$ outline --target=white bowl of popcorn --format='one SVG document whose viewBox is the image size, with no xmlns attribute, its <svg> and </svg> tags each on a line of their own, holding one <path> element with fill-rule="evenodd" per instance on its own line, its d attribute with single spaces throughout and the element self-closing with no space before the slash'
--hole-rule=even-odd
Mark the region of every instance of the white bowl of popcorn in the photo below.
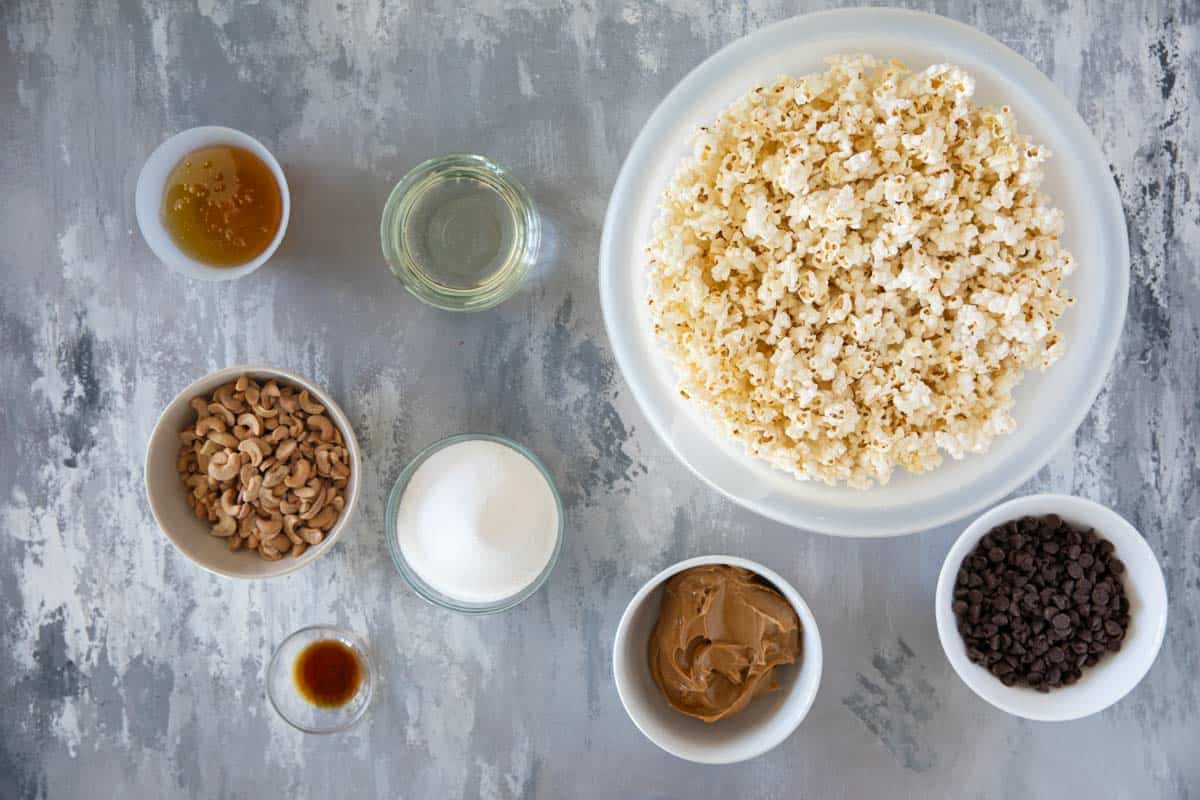
<svg viewBox="0 0 1200 800">
<path fill-rule="evenodd" d="M 161 531 L 180 553 L 205 570 L 227 577 L 251 579 L 274 577 L 296 571 L 327 553 L 348 525 L 358 501 L 362 459 L 350 420 L 327 393 L 300 375 L 266 366 L 233 366 L 207 375 L 184 388 L 164 409 L 148 441 L 145 465 L 145 484 L 150 507 Z"/>
<path fill-rule="evenodd" d="M 994 502 L 1026 481 L 1070 438 L 1102 386 L 1121 334 L 1128 289 L 1128 249 L 1122 207 L 1105 159 L 1085 125 L 1053 84 L 1020 56 L 978 31 L 935 15 L 884 9 L 852 9 L 801 16 L 758 31 L 717 53 L 687 76 L 654 112 L 630 152 L 610 199 L 601 247 L 600 290 L 606 325 L 617 362 L 650 425 L 696 475 L 751 510 L 796 527 L 837 535 L 867 537 L 909 533 L 952 522 Z M 842 130 L 861 108 L 911 124 L 891 135 L 873 127 Z M 722 120 L 722 113 L 740 100 L 741 118 Z M 1003 183 L 971 170 L 1003 171 Z M 968 129 L 970 148 L 950 138 Z M 757 149 L 759 137 L 784 147 Z M 826 58 L 849 54 L 831 70 Z M 880 351 L 890 360 L 874 372 Z"/>
</svg>

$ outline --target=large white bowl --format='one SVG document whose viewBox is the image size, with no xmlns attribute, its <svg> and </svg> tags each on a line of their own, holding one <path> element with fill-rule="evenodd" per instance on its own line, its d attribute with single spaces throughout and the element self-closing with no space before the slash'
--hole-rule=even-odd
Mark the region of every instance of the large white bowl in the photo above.
<svg viewBox="0 0 1200 800">
<path fill-rule="evenodd" d="M 284 238 L 290 217 L 290 192 L 283 170 L 274 155 L 257 139 L 239 130 L 221 126 L 201 126 L 177 133 L 160 144 L 145 162 L 139 174 L 135 191 L 135 214 L 139 228 L 147 244 L 161 262 L 174 271 L 191 278 L 208 281 L 222 281 L 236 279 L 255 271 L 275 253 Z M 281 193 L 282 212 L 278 231 L 268 247 L 255 258 L 243 264 L 229 267 L 219 267 L 206 264 L 185 254 L 175 242 L 163 223 L 161 215 L 162 198 L 167 179 L 174 168 L 187 154 L 197 149 L 217 145 L 237 146 L 252 152 L 271 169 Z"/>
<path fill-rule="evenodd" d="M 187 386 L 164 409 L 148 441 L 145 462 L 145 486 L 150 507 L 161 531 L 180 553 L 205 570 L 226 577 L 248 579 L 270 578 L 291 573 L 308 565 L 330 551 L 351 520 L 359 499 L 362 465 L 358 442 L 348 418 L 328 394 L 312 382 L 294 373 L 265 366 L 244 365 L 225 368 L 209 374 Z M 226 540 L 209 534 L 211 525 L 196 518 L 186 503 L 186 490 L 175 467 L 180 447 L 178 433 L 196 417 L 188 402 L 194 397 L 209 395 L 222 385 L 235 380 L 243 373 L 258 381 L 276 380 L 308 390 L 312 398 L 325 407 L 326 413 L 342 434 L 350 459 L 351 475 L 344 492 L 345 505 L 336 522 L 319 545 L 309 547 L 299 558 L 286 554 L 278 561 L 269 561 L 247 550 L 230 551 Z"/>
<path fill-rule="evenodd" d="M 1128 245 L 1122 207 L 1104 157 L 1081 118 L 1054 85 L 1022 57 L 977 30 L 935 15 L 897 10 L 855 9 L 805 15 L 765 28 L 730 45 L 701 64 L 674 89 L 653 114 L 632 147 L 615 186 L 606 215 L 600 255 L 600 294 L 611 346 L 632 393 L 653 428 L 677 456 L 701 478 L 743 506 L 787 524 L 829 534 L 866 537 L 909 533 L 954 521 L 997 501 L 1031 476 L 1070 438 L 1099 391 L 1116 349 L 1125 314 L 1128 285 Z M 752 457 L 713 431 L 678 393 L 672 366 L 653 339 L 645 301 L 644 252 L 662 193 L 695 130 L 756 84 L 779 76 L 823 70 L 825 56 L 846 52 L 868 52 L 883 57 L 897 57 L 916 69 L 944 61 L 961 65 L 975 77 L 979 103 L 1011 106 L 1022 131 L 1052 150 L 1043 188 L 1066 216 L 1065 242 L 1079 267 L 1065 284 L 1078 301 L 1058 325 L 1067 343 L 1066 355 L 1046 373 L 1029 373 L 1015 395 L 1017 431 L 995 441 L 988 453 L 946 463 L 933 472 L 915 476 L 898 469 L 889 485 L 865 491 L 801 481 Z"/>
<path fill-rule="evenodd" d="M 680 758 L 704 764 L 724 764 L 746 760 L 765 753 L 789 737 L 805 718 L 815 699 L 821 679 L 823 656 L 820 635 L 816 620 L 800 593 L 778 574 L 751 560 L 729 556 L 707 556 L 689 559 L 670 566 L 646 583 L 629 603 L 619 623 L 614 641 L 613 666 L 615 684 L 624 708 L 638 729 L 657 746 Z M 706 723 L 683 714 L 670 707 L 653 678 L 649 667 L 648 643 L 659 614 L 663 585 L 671 576 L 689 568 L 709 564 L 726 564 L 750 570 L 770 582 L 796 609 L 802 628 L 800 663 L 777 668 L 780 690 L 755 699 L 742 712 L 716 723 Z"/>
<path fill-rule="evenodd" d="M 1060 721 L 1075 719 L 1099 712 L 1121 699 L 1139 683 L 1155 660 L 1164 637 L 1167 617 L 1167 596 L 1163 575 L 1151 548 L 1133 526 L 1112 510 L 1083 498 L 1059 495 L 1035 495 L 1012 499 L 981 515 L 966 529 L 949 551 L 940 573 L 935 594 L 937 630 L 944 650 L 957 674 L 980 697 L 1000 709 L 1031 720 Z M 1085 669 L 1079 682 L 1043 693 L 1024 687 L 1008 687 L 984 668 L 970 661 L 952 609 L 954 586 L 961 563 L 988 531 L 1016 518 L 1054 514 L 1075 525 L 1091 528 L 1114 545 L 1116 554 L 1125 564 L 1124 584 L 1132 618 L 1120 652 L 1104 656 L 1095 666 Z"/>
</svg>

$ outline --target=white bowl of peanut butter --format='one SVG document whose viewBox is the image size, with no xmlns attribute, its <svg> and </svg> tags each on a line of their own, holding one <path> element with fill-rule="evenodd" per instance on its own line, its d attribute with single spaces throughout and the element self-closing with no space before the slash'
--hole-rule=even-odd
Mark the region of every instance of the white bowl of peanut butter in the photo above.
<svg viewBox="0 0 1200 800">
<path fill-rule="evenodd" d="M 673 755 L 696 763 L 720 764 L 744 761 L 765 753 L 788 738 L 806 716 L 816 696 L 822 671 L 822 649 L 817 623 L 801 595 L 778 574 L 755 562 L 732 556 L 704 556 L 673 564 L 646 583 L 630 601 L 619 623 L 615 637 L 613 669 L 618 694 L 633 723 L 652 742 Z"/>
</svg>

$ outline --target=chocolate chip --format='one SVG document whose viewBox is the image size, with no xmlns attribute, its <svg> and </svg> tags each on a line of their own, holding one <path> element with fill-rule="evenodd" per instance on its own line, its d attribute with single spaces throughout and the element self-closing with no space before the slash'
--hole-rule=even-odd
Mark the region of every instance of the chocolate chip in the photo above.
<svg viewBox="0 0 1200 800">
<path fill-rule="evenodd" d="M 1097 663 L 1106 653 L 1119 651 L 1129 623 L 1129 605 L 1120 576 L 1126 571 L 1111 544 L 1092 531 L 1074 527 L 1056 516 L 1015 519 L 988 532 L 964 559 L 955 580 L 952 607 L 970 659 L 988 669 L 1003 685 L 1029 687 L 1041 692 L 1077 682 L 1083 670 Z"/>
</svg>

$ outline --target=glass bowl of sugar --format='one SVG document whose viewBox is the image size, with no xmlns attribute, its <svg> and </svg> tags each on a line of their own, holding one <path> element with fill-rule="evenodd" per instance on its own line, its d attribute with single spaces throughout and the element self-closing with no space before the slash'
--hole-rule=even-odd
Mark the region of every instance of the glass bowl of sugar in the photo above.
<svg viewBox="0 0 1200 800">
<path fill-rule="evenodd" d="M 484 434 L 462 434 L 440 440 L 419 453 L 401 473 L 390 494 L 386 516 L 386 542 L 397 569 L 418 595 L 434 605 L 467 614 L 489 614 L 511 609 L 537 591 L 552 572 L 561 550 L 564 526 L 563 504 L 548 470 L 532 452 L 507 438 Z"/>
</svg>

